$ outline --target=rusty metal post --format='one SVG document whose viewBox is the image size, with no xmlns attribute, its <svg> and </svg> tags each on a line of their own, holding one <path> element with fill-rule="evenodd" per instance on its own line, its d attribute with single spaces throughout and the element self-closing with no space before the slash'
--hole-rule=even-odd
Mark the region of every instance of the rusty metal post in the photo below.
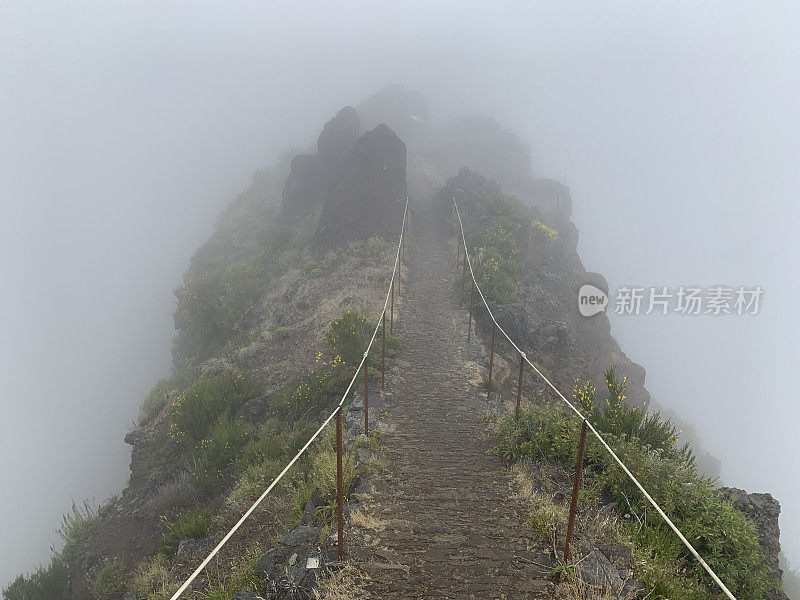
<svg viewBox="0 0 800 600">
<path fill-rule="evenodd" d="M 470 342 L 472 323 L 472 317 L 474 301 L 475 283 L 473 279 L 471 290 L 470 299 L 469 315 L 468 328 L 468 335 L 467 342 Z"/>
<path fill-rule="evenodd" d="M 492 327 L 492 331 L 490 347 L 490 360 L 488 374 L 487 395 L 487 399 L 491 399 L 491 386 L 493 366 L 494 347 L 495 333 L 496 326 L 493 321 Z"/>
<path fill-rule="evenodd" d="M 338 556 L 339 560 L 343 560 L 344 556 L 343 513 L 343 476 L 342 453 L 342 426 L 341 407 L 337 410 L 336 421 L 336 442 L 337 464 L 337 505 L 338 527 Z"/>
<path fill-rule="evenodd" d="M 382 317 L 382 357 L 381 364 L 382 362 L 381 377 L 381 389 L 385 389 L 385 360 L 386 338 L 385 331 L 386 319 L 385 308 Z"/>
<path fill-rule="evenodd" d="M 393 277 L 391 284 L 391 302 L 390 325 L 390 333 L 394 334 L 393 333 L 393 325 L 394 303 L 394 279 Z"/>
<path fill-rule="evenodd" d="M 466 252 L 465 250 L 464 262 L 463 260 L 462 279 L 462 291 L 466 282 L 467 261 L 466 258 Z"/>
<path fill-rule="evenodd" d="M 367 358 L 367 354 L 365 351 L 364 356 L 364 368 L 363 366 L 364 374 L 364 419 L 365 435 L 369 435 L 368 424 L 369 426 L 368 411 L 368 371 Z"/>
<path fill-rule="evenodd" d="M 576 466 L 574 483 L 565 543 L 564 556 L 564 561 L 568 564 L 571 558 L 570 545 L 574 528 L 574 524 L 577 508 L 578 495 L 580 490 L 580 483 L 583 465 L 587 430 L 587 421 L 584 419 L 581 430 Z"/>
<path fill-rule="evenodd" d="M 520 408 L 521 402 L 522 385 L 523 381 L 523 365 L 526 355 L 524 352 L 520 352 L 520 358 L 517 393 L 515 416 L 515 420 L 519 421 Z"/>
</svg>

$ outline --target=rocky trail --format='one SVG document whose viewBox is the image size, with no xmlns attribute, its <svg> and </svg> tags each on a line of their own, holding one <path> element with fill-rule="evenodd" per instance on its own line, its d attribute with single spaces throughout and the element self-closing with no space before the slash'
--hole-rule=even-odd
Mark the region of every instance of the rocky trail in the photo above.
<svg viewBox="0 0 800 600">
<path fill-rule="evenodd" d="M 407 280 L 399 329 L 403 348 L 393 380 L 394 396 L 382 441 L 387 448 L 382 457 L 388 468 L 374 477 L 375 492 L 365 511 L 382 526 L 370 549 L 371 561 L 363 565 L 369 576 L 368 590 L 373 598 L 549 598 L 552 586 L 539 564 L 546 563 L 546 548 L 526 526 L 524 505 L 513 495 L 511 478 L 499 458 L 485 453 L 491 444 L 481 416 L 487 414 L 486 401 L 474 386 L 476 345 L 466 346 L 466 316 L 454 297 L 455 261 L 448 240 L 446 219 L 427 206 L 417 208 L 406 260 Z"/>
</svg>

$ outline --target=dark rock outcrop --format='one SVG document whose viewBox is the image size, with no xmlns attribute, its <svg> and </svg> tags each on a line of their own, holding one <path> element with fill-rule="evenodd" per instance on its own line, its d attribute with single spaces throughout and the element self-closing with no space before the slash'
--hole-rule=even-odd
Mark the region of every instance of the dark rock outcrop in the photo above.
<svg viewBox="0 0 800 600">
<path fill-rule="evenodd" d="M 731 498 L 735 507 L 751 519 L 755 524 L 760 544 L 772 572 L 778 579 L 782 578 L 783 572 L 779 565 L 781 548 L 780 543 L 779 517 L 781 509 L 780 503 L 769 493 L 748 493 L 742 489 L 730 487 L 720 488 L 720 493 Z M 769 600 L 789 600 L 782 590 L 773 590 L 769 596 Z"/>
<path fill-rule="evenodd" d="M 334 172 L 342 165 L 353 145 L 359 136 L 360 129 L 359 116 L 354 108 L 347 106 L 339 111 L 336 116 L 327 122 L 317 140 L 317 152 L 326 168 Z"/>
<path fill-rule="evenodd" d="M 290 172 L 283 191 L 280 220 L 285 223 L 289 223 L 314 211 L 324 202 L 331 182 L 336 178 L 354 143 L 358 137 L 360 128 L 358 116 L 354 108 L 348 106 L 341 109 L 337 115 L 326 123 L 317 141 L 317 153 L 296 155 L 292 160 Z"/>
<path fill-rule="evenodd" d="M 387 125 L 381 124 L 361 136 L 354 145 L 341 171 L 341 176 L 331 186 L 320 217 L 315 242 L 318 247 L 328 248 L 343 244 L 349 240 L 367 238 L 376 235 L 390 238 L 397 234 L 402 218 L 403 201 L 406 195 L 406 145 Z"/>
<path fill-rule="evenodd" d="M 371 128 L 382 123 L 389 126 L 405 139 L 415 140 L 428 129 L 428 108 L 424 96 L 416 90 L 406 89 L 403 85 L 395 84 L 381 90 L 357 106 L 358 113 L 365 128 Z"/>
</svg>

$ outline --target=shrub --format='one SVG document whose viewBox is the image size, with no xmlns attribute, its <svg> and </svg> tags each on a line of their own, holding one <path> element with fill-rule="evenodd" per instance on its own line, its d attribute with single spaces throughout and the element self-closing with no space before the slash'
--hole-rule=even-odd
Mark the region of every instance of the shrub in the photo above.
<svg viewBox="0 0 800 600">
<path fill-rule="evenodd" d="M 217 423 L 222 415 L 230 415 L 238 411 L 246 400 L 258 396 L 262 391 L 262 385 L 258 380 L 248 374 L 227 371 L 220 373 L 203 375 L 191 384 L 175 401 L 172 406 L 172 437 L 185 446 L 191 446 L 204 438 L 212 424 Z"/>
<path fill-rule="evenodd" d="M 324 270 L 328 270 L 335 264 L 339 257 L 338 253 L 333 250 L 328 250 L 325 254 L 320 264 L 320 268 Z"/>
<path fill-rule="evenodd" d="M 312 423 L 305 424 L 299 423 L 290 429 L 275 419 L 271 419 L 262 426 L 262 438 L 250 440 L 236 462 L 241 475 L 229 497 L 233 501 L 241 499 L 252 499 L 259 496 L 312 435 L 317 426 Z"/>
<path fill-rule="evenodd" d="M 66 564 L 71 568 L 76 564 L 79 555 L 89 537 L 96 531 L 99 521 L 98 510 L 84 500 L 82 506 L 78 506 L 73 501 L 71 512 L 63 515 L 61 527 L 56 532 L 63 542 L 63 546 L 60 553 Z"/>
<path fill-rule="evenodd" d="M 595 398 L 596 392 L 594 386 L 587 382 L 581 385 L 577 379 L 573 388 L 573 397 L 581 408 L 584 415 L 597 429 L 606 433 L 630 439 L 634 438 L 647 447 L 663 451 L 669 456 L 681 459 L 693 465 L 694 459 L 688 444 L 677 446 L 678 437 L 682 432 L 676 428 L 670 419 L 663 419 L 659 412 L 648 413 L 645 405 L 633 406 L 628 403 L 625 393 L 626 377 L 619 378 L 612 366 L 605 372 L 605 379 L 608 395 L 605 401 L 597 402 Z"/>
<path fill-rule="evenodd" d="M 331 322 L 329 329 L 326 333 L 326 342 L 332 355 L 340 357 L 344 364 L 354 366 L 359 364 L 375 328 L 375 322 L 368 319 L 366 314 L 356 311 L 348 310 L 337 319 Z"/>
<path fill-rule="evenodd" d="M 358 257 L 369 260 L 377 260 L 384 256 L 388 247 L 386 240 L 379 236 L 373 236 L 364 242 L 352 244 L 350 246 L 350 250 Z"/>
<path fill-rule="evenodd" d="M 126 587 L 126 581 L 125 568 L 121 559 L 116 559 L 113 561 L 105 562 L 96 574 L 92 582 L 91 587 L 92 594 L 99 600 L 107 600 L 118 596 Z"/>
<path fill-rule="evenodd" d="M 193 357 L 205 358 L 233 338 L 245 330 L 251 318 L 262 289 L 262 277 L 259 267 L 251 263 L 237 263 L 218 270 L 208 271 L 198 275 L 186 274 L 183 286 L 174 291 L 178 301 L 174 317 L 176 329 L 180 332 L 176 338 L 174 351 L 177 365 Z"/>
<path fill-rule="evenodd" d="M 492 217 L 503 218 L 508 218 L 512 217 L 516 214 L 517 210 L 516 206 L 517 202 L 514 198 L 501 194 L 497 194 L 486 200 L 486 206 L 488 214 Z"/>
<path fill-rule="evenodd" d="M 504 257 L 496 247 L 480 247 L 474 257 L 473 266 L 477 283 L 487 301 L 490 305 L 507 304 L 516 300 L 519 285 L 516 279 L 519 268 L 517 261 Z"/>
<path fill-rule="evenodd" d="M 330 363 L 326 361 L 321 370 L 292 380 L 282 387 L 280 391 L 272 395 L 269 400 L 270 406 L 275 412 L 285 419 L 293 420 L 300 417 L 323 401 L 344 391 L 348 376 L 341 359 L 335 358 Z"/>
<path fill-rule="evenodd" d="M 318 262 L 314 260 L 310 260 L 305 263 L 304 270 L 306 274 L 311 274 L 313 270 L 318 270 L 319 268 L 319 264 Z"/>
<path fill-rule="evenodd" d="M 207 535 L 213 515 L 213 510 L 209 509 L 203 509 L 198 511 L 181 515 L 176 521 L 165 521 L 160 547 L 161 552 L 168 557 L 174 557 L 177 552 L 181 539 L 190 538 L 194 539 L 203 538 Z"/>
<path fill-rule="evenodd" d="M 314 268 L 309 274 L 310 276 L 315 278 L 319 277 L 323 275 L 323 270 L 320 268 Z"/>
<path fill-rule="evenodd" d="M 289 337 L 293 330 L 293 327 L 277 327 L 274 331 L 273 335 L 275 340 L 284 340 Z"/>
<path fill-rule="evenodd" d="M 520 266 L 516 258 L 519 253 L 517 245 L 517 232 L 522 226 L 515 220 L 516 212 L 516 204 L 514 199 L 500 195 L 486 200 L 486 209 L 489 215 L 489 222 L 484 228 L 469 236 L 468 247 L 473 248 L 471 255 L 476 280 L 488 302 L 492 305 L 512 303 L 516 300 L 519 287 L 518 277 Z M 469 288 L 461 283 L 461 289 Z"/>
<path fill-rule="evenodd" d="M 97 528 L 98 520 L 97 510 L 85 501 L 80 506 L 73 503 L 71 512 L 63 515 L 61 527 L 56 532 L 63 542 L 62 550 L 54 554 L 47 568 L 39 567 L 29 575 L 19 575 L 3 592 L 3 597 L 7 600 L 69 600 L 71 596 L 71 573 L 87 540 Z"/>
<path fill-rule="evenodd" d="M 558 232 L 552 228 L 539 221 L 531 221 L 531 234 L 535 240 L 540 241 L 538 240 L 554 241 L 558 239 Z"/>
<path fill-rule="evenodd" d="M 4 599 L 8 600 L 71 600 L 70 584 L 71 580 L 70 575 L 71 570 L 60 556 L 55 555 L 47 568 L 39 567 L 29 575 L 20 575 L 2 591 Z"/>
<path fill-rule="evenodd" d="M 250 428 L 239 418 L 235 418 L 223 413 L 211 428 L 209 436 L 198 442 L 193 453 L 194 459 L 196 481 L 202 486 L 207 487 L 216 482 L 229 466 L 232 465 L 250 438 L 251 434 Z"/>
<path fill-rule="evenodd" d="M 594 404 L 594 390 L 588 385 L 576 385 L 575 398 L 589 414 L 595 425 L 620 458 L 693 544 L 698 551 L 735 594 L 754 599 L 762 598 L 772 584 L 753 524 L 726 499 L 721 497 L 713 482 L 697 474 L 689 448 L 676 446 L 677 433 L 670 421 L 661 420 L 657 413 L 642 416 L 642 410 L 624 404 L 624 380 L 619 380 L 610 369 L 606 376 L 609 398 L 601 411 Z M 559 406 L 542 406 L 523 411 L 519 423 L 509 416 L 502 422 L 494 451 L 507 460 L 527 459 L 552 461 L 567 467 L 573 467 L 580 429 L 579 420 Z M 708 584 L 708 589 L 698 596 L 686 596 L 679 590 L 693 588 L 666 580 L 664 567 L 654 568 L 652 562 L 640 564 L 637 575 L 655 596 L 673 598 L 710 597 L 711 583 L 700 566 L 660 519 L 647 519 L 645 526 L 631 529 L 631 537 L 641 550 L 641 555 L 668 565 L 680 565 L 683 572 Z M 586 483 L 609 491 L 625 511 L 645 514 L 648 504 L 631 481 L 594 437 L 589 436 L 586 448 Z"/>
<path fill-rule="evenodd" d="M 159 553 L 151 559 L 140 562 L 136 567 L 130 579 L 129 586 L 130 590 L 135 593 L 137 598 L 147 598 L 147 600 L 168 600 L 177 589 L 178 585 L 172 582 L 169 572 L 169 560 L 166 555 Z"/>
<path fill-rule="evenodd" d="M 139 424 L 144 425 L 154 418 L 167 404 L 169 394 L 174 388 L 172 380 L 166 379 L 160 379 L 147 394 L 139 410 Z"/>
<path fill-rule="evenodd" d="M 360 312 L 348 310 L 337 319 L 331 322 L 325 338 L 328 352 L 318 352 L 316 359 L 317 366 L 315 371 L 304 376 L 293 379 L 270 398 L 270 407 L 284 419 L 296 419 L 320 403 L 343 392 L 353 375 L 353 370 L 361 361 L 363 354 L 377 325 L 377 321 Z M 386 331 L 386 353 L 388 357 L 395 355 L 399 346 L 399 338 Z M 380 353 L 374 350 L 370 355 L 367 364 L 371 374 L 375 373 L 374 369 L 380 366 Z"/>
</svg>

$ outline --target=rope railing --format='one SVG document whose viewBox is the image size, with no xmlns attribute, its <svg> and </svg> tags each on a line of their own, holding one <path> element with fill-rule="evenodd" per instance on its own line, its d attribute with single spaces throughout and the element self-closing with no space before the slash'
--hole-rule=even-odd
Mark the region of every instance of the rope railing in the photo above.
<svg viewBox="0 0 800 600">
<path fill-rule="evenodd" d="M 466 241 L 462 219 L 455 196 L 452 196 L 454 212 L 458 220 L 461 236 L 461 246 L 463 246 L 465 264 L 468 266 L 473 285 L 480 297 L 493 324 L 492 337 L 492 353 L 494 345 L 494 330 L 497 329 L 511 345 L 521 358 L 520 375 L 520 382 L 522 371 L 522 361 L 526 362 L 532 369 L 582 421 L 582 440 L 585 440 L 585 431 L 587 427 L 662 518 L 719 587 L 730 600 L 737 600 L 734 596 L 714 571 L 706 562 L 693 546 L 612 449 L 602 436 L 574 404 L 569 401 L 561 392 L 540 370 L 527 356 L 498 323 L 476 280 Z M 565 555 L 569 555 L 569 535 L 565 549 Z M 491 394 L 491 365 L 488 390 Z M 579 450 L 579 463 L 582 463 L 582 452 Z M 574 518 L 574 508 L 570 511 Z M 573 505 L 576 496 L 573 492 Z M 576 480 L 580 477 L 578 469 Z M 469 327 L 471 328 L 471 315 Z"/>
<path fill-rule="evenodd" d="M 173 595 L 170 600 L 177 600 L 188 588 L 262 502 L 335 417 L 337 421 L 337 498 L 339 522 L 339 532 L 338 541 L 340 559 L 343 551 L 342 520 L 342 498 L 341 481 L 342 477 L 341 456 L 341 414 L 345 401 L 363 368 L 366 373 L 366 361 L 382 322 L 385 341 L 385 317 L 391 298 L 392 304 L 392 322 L 393 320 L 393 303 L 395 280 L 399 281 L 399 273 L 401 254 L 403 250 L 408 210 L 408 196 L 406 196 L 403 217 L 393 270 L 383 307 L 375 328 L 360 363 L 336 407 L 304 445 L 249 508 Z M 365 414 L 368 407 L 365 401 Z"/>
</svg>

